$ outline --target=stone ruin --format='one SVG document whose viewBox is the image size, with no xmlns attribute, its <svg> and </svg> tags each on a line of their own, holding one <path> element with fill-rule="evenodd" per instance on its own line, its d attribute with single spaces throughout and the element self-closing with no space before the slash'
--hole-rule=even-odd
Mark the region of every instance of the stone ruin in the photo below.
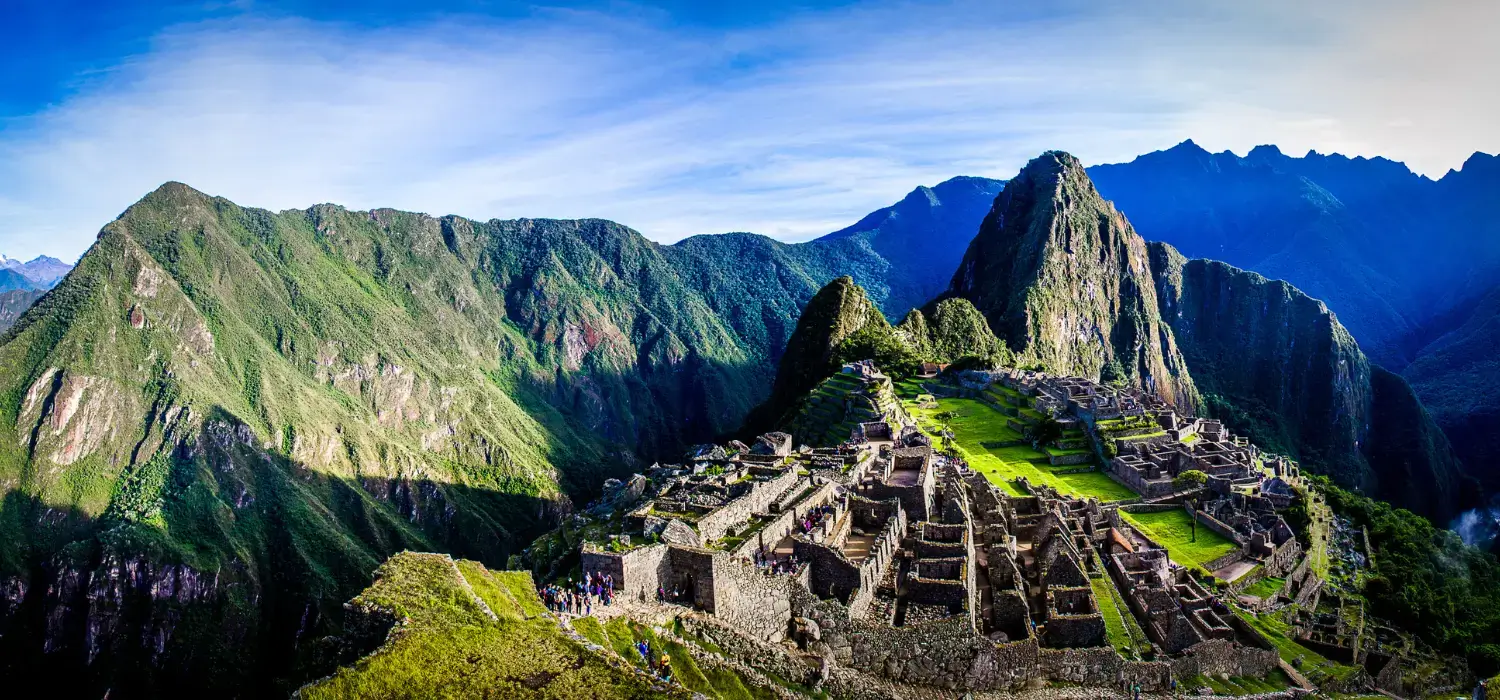
<svg viewBox="0 0 1500 700">
<path fill-rule="evenodd" d="M 694 448 L 686 466 L 657 466 L 630 482 L 650 482 L 625 520 L 629 533 L 610 544 L 584 543 L 580 556 L 585 573 L 611 574 L 620 592 L 631 600 L 677 604 L 695 629 L 709 630 L 728 648 L 747 649 L 743 664 L 788 654 L 821 659 L 825 667 L 901 683 L 978 690 L 1018 688 L 1038 678 L 1108 686 L 1132 681 L 1152 690 L 1207 670 L 1260 677 L 1275 665 L 1276 653 L 1266 640 L 1225 615 L 1223 604 L 1167 559 L 1165 551 L 1125 523 L 1114 506 L 1062 496 L 1048 488 L 1017 482 L 1024 495 L 1009 495 L 963 465 L 910 438 L 917 433 L 896 428 L 888 441 L 792 451 L 789 436 L 768 434 L 748 448 Z M 1114 589 L 1149 637 L 1150 652 L 1126 660 L 1111 647 L 1098 591 Z"/>
</svg>

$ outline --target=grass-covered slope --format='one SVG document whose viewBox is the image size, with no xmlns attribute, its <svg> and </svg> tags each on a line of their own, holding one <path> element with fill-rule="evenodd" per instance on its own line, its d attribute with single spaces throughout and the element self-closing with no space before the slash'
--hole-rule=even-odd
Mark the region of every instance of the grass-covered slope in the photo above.
<svg viewBox="0 0 1500 700">
<path fill-rule="evenodd" d="M 371 586 L 350 602 L 351 614 L 376 631 L 395 624 L 385 642 L 372 653 L 297 692 L 305 700 L 345 698 L 644 698 L 686 696 L 607 661 L 564 633 L 555 620 L 545 615 L 528 573 L 489 570 L 476 562 L 456 561 L 444 555 L 404 553 L 391 558 L 380 567 Z"/>
</svg>

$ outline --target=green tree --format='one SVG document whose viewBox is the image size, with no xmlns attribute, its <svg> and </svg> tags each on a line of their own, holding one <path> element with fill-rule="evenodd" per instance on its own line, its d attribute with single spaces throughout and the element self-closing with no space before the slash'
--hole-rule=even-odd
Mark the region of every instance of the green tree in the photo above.
<svg viewBox="0 0 1500 700">
<path fill-rule="evenodd" d="M 1112 385 L 1119 385 L 1124 384 L 1127 378 L 1123 365 L 1116 359 L 1112 359 L 1101 368 L 1100 382 L 1105 384 Z"/>
<path fill-rule="evenodd" d="M 1208 480 L 1208 475 L 1200 470 L 1185 470 L 1178 475 L 1173 481 L 1174 489 L 1181 491 L 1189 490 L 1200 487 L 1206 484 Z"/>
</svg>

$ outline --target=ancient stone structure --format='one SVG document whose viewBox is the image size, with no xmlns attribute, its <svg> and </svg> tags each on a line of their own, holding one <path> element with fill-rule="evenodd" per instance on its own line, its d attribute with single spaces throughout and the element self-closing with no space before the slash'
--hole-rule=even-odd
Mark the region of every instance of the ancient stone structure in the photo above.
<svg viewBox="0 0 1500 700">
<path fill-rule="evenodd" d="M 821 661 L 822 677 L 876 676 L 888 682 L 968 690 L 1016 689 L 1038 679 L 1161 690 L 1178 680 L 1206 675 L 1263 676 L 1280 662 L 1274 646 L 1118 512 L 1121 505 L 1069 497 L 1019 478 L 1013 483 L 1022 495 L 1007 494 L 957 458 L 938 453 L 903 411 L 886 411 L 881 420 L 857 423 L 845 442 L 831 447 L 795 447 L 789 433 L 764 434 L 752 444 L 706 445 L 692 449 L 683 465 L 657 466 L 612 489 L 630 496 L 624 532 L 582 546 L 583 572 L 610 576 L 626 597 L 681 605 L 727 649 L 752 650 L 740 662 L 784 657 L 788 650 Z M 1183 416 L 1153 394 L 1020 370 L 959 373 L 953 392 L 982 392 L 998 381 L 1030 405 L 1024 419 L 1034 425 L 1039 411 L 1072 431 L 1063 467 L 1109 454 L 1107 473 L 1143 497 L 1124 507 L 1134 511 L 1185 509 L 1202 526 L 1236 542 L 1240 549 L 1209 565 L 1288 578 L 1285 594 L 1316 597 L 1318 585 L 1296 538 L 1280 513 L 1298 497 L 1301 477 L 1294 462 L 1259 450 L 1215 421 Z M 1134 627 L 1128 658 L 1121 656 L 1105 615 L 1121 616 L 1115 628 Z M 874 382 L 889 381 L 866 361 L 844 366 L 843 373 Z M 1208 483 L 1180 489 L 1173 481 L 1188 469 L 1204 472 Z M 1019 419 L 1019 404 L 996 407 Z"/>
</svg>

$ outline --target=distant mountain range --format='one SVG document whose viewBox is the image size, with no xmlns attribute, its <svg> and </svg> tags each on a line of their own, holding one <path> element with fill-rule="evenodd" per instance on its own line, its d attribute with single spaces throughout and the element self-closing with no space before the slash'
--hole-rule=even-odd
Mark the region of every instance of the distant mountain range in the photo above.
<svg viewBox="0 0 1500 700">
<path fill-rule="evenodd" d="M 73 266 L 55 258 L 47 256 L 39 256 L 28 262 L 23 262 L 0 255 L 0 291 L 5 291 L 5 281 L 7 271 L 24 279 L 34 289 L 49 289 L 71 270 Z"/>
</svg>

